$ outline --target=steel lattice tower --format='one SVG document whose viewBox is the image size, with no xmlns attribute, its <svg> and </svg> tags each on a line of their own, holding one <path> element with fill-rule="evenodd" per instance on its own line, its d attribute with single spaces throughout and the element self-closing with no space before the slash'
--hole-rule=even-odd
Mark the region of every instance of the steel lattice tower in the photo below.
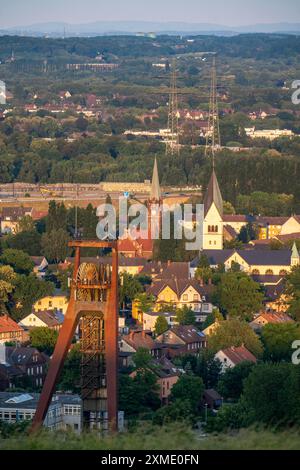
<svg viewBox="0 0 300 470">
<path fill-rule="evenodd" d="M 118 423 L 117 382 L 118 360 L 118 246 L 116 242 L 94 240 L 90 241 L 77 241 L 69 241 L 69 247 L 75 249 L 75 259 L 72 279 L 69 305 L 58 338 L 31 428 L 31 432 L 38 432 L 43 424 L 65 360 L 73 339 L 77 327 L 80 323 L 81 339 L 80 344 L 82 353 L 81 372 L 82 424 L 85 429 L 111 430 L 116 432 Z M 99 263 L 95 257 L 95 263 L 89 263 L 81 262 L 81 251 L 85 248 L 94 248 L 98 250 L 105 248 L 112 249 L 112 265 Z"/>
<path fill-rule="evenodd" d="M 216 60 L 214 56 L 212 65 L 211 76 L 210 98 L 209 103 L 209 112 L 208 127 L 206 137 L 206 141 L 205 156 L 212 158 L 214 163 L 215 150 L 220 149 L 221 143 L 220 135 L 219 118 L 219 113 L 217 95 L 217 83 L 216 64 Z"/>
<path fill-rule="evenodd" d="M 166 143 L 166 153 L 169 154 L 174 155 L 175 153 L 179 154 L 179 139 L 178 116 L 178 107 L 177 84 L 177 80 L 176 61 L 175 58 L 172 62 L 171 82 L 170 87 L 169 105 L 168 118 L 168 129 L 170 134 L 167 138 Z"/>
</svg>

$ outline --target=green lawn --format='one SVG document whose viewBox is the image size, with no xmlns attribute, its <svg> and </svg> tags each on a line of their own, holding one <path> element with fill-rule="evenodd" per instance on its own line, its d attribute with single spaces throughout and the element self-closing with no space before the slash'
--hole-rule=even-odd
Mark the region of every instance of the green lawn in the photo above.
<svg viewBox="0 0 300 470">
<path fill-rule="evenodd" d="M 78 436 L 68 433 L 60 432 L 54 433 L 44 432 L 32 437 L 18 436 L 7 439 L 0 439 L 0 450 L 300 450 L 300 432 L 293 430 L 281 432 L 242 430 L 238 433 L 216 435 L 202 438 L 187 428 L 179 424 L 175 424 L 171 427 L 156 428 L 146 427 L 135 432 L 100 438 L 94 434 L 85 434 Z"/>
</svg>

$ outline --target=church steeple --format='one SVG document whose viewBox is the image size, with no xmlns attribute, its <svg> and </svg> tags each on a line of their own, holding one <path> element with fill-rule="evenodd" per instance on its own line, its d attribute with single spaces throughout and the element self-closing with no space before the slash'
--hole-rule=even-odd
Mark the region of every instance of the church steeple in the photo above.
<svg viewBox="0 0 300 470">
<path fill-rule="evenodd" d="M 216 174 L 214 166 L 213 165 L 213 170 L 205 196 L 204 201 L 204 210 L 205 216 L 206 216 L 212 205 L 214 203 L 221 217 L 223 216 L 223 201 Z"/>
<path fill-rule="evenodd" d="M 291 265 L 294 266 L 298 266 L 300 263 L 300 257 L 299 252 L 297 248 L 296 242 L 295 241 L 292 248 L 291 261 Z"/>
<path fill-rule="evenodd" d="M 161 200 L 161 190 L 159 180 L 158 170 L 157 163 L 157 159 L 155 158 L 153 171 L 152 182 L 151 187 L 150 200 L 157 201 L 157 202 Z"/>
</svg>

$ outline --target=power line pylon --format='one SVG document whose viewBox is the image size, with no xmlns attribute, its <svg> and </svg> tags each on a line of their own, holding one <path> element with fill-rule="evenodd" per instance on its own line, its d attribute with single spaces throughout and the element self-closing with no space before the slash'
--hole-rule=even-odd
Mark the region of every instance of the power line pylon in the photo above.
<svg viewBox="0 0 300 470">
<path fill-rule="evenodd" d="M 166 141 L 166 154 L 174 155 L 175 153 L 179 154 L 179 137 L 178 114 L 178 107 L 177 84 L 177 80 L 176 61 L 175 58 L 172 62 L 171 82 L 170 87 L 169 105 L 168 118 L 168 128 L 169 134 Z"/>
<path fill-rule="evenodd" d="M 212 65 L 211 76 L 210 101 L 209 104 L 209 112 L 208 127 L 206 137 L 206 141 L 205 156 L 214 159 L 215 153 L 216 150 L 220 149 L 221 145 L 220 133 L 219 118 L 219 113 L 217 95 L 217 83 L 216 64 L 216 60 L 214 56 Z"/>
</svg>

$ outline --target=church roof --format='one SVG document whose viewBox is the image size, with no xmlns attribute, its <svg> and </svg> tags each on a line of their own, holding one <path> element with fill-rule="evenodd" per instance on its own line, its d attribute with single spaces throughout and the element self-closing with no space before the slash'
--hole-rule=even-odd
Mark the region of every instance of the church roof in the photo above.
<svg viewBox="0 0 300 470">
<path fill-rule="evenodd" d="M 213 203 L 214 203 L 217 209 L 221 216 L 223 215 L 223 202 L 221 193 L 215 172 L 215 170 L 213 170 L 205 196 L 204 201 L 204 212 L 205 216 L 206 216 Z"/>
<path fill-rule="evenodd" d="M 152 181 L 151 190 L 151 199 L 159 201 L 161 198 L 161 192 L 159 180 L 158 170 L 157 163 L 157 159 L 155 158 L 154 166 L 153 171 Z"/>
</svg>

